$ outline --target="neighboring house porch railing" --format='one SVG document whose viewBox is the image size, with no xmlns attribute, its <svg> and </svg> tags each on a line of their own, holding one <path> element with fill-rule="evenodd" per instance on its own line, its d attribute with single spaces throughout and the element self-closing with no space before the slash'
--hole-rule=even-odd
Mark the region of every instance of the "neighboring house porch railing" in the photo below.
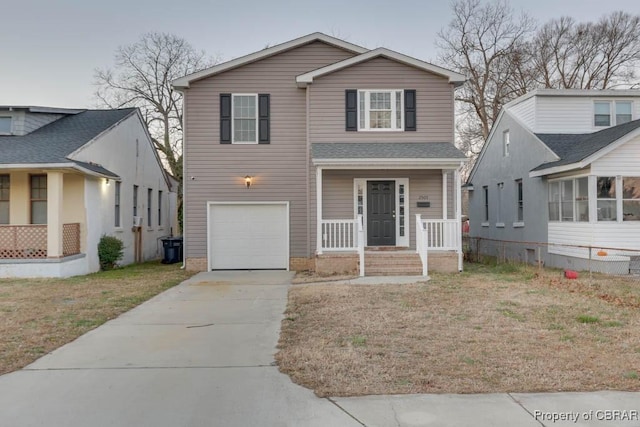
<svg viewBox="0 0 640 427">
<path fill-rule="evenodd" d="M 47 225 L 0 225 L 0 259 L 42 259 L 47 258 Z M 63 255 L 67 256 L 80 253 L 80 223 L 70 223 L 68 224 L 63 224 Z"/>
</svg>

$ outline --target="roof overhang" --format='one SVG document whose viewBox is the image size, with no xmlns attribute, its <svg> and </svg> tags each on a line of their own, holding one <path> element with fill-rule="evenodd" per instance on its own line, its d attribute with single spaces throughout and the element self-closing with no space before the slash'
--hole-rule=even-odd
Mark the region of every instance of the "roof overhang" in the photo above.
<svg viewBox="0 0 640 427">
<path fill-rule="evenodd" d="M 0 105 L 0 110 L 17 111 L 27 111 L 33 113 L 61 114 L 77 114 L 87 110 L 85 109 L 57 108 L 55 107 L 29 106 L 22 106 Z"/>
<path fill-rule="evenodd" d="M 340 159 L 332 158 L 327 159 L 319 158 L 314 158 L 312 162 L 314 166 L 331 169 L 393 169 L 456 169 L 463 165 L 468 159 L 453 158 L 449 159 L 442 158 L 434 159 L 422 159 L 408 158 L 404 159 L 398 158 L 387 159 L 375 158 L 359 158 L 361 159 L 345 158 Z"/>
<path fill-rule="evenodd" d="M 529 177 L 538 177 L 550 175 L 588 167 L 595 161 L 610 153 L 619 147 L 639 136 L 640 136 L 640 128 L 637 128 L 618 139 L 587 157 L 577 162 L 561 165 L 553 166 L 552 164 L 548 167 L 544 167 L 544 164 L 537 167 L 529 173 Z"/>
<path fill-rule="evenodd" d="M 438 66 L 411 57 L 385 48 L 378 48 L 347 59 L 303 74 L 296 77 L 296 82 L 299 87 L 305 87 L 313 83 L 314 79 L 378 57 L 383 57 L 395 61 L 447 78 L 451 84 L 457 87 L 462 85 L 466 80 L 465 76 Z"/>
<path fill-rule="evenodd" d="M 177 79 L 172 82 L 172 86 L 177 90 L 181 90 L 189 88 L 191 83 L 247 64 L 260 60 L 303 45 L 318 41 L 343 49 L 356 54 L 360 54 L 368 51 L 368 49 L 362 47 L 327 35 L 322 33 L 317 32 L 311 34 L 246 55 Z"/>
<path fill-rule="evenodd" d="M 96 165 L 97 167 L 93 168 L 74 162 L 67 163 L 33 163 L 11 164 L 0 164 L 0 169 L 19 170 L 31 170 L 35 169 L 42 170 L 63 170 L 79 172 L 85 175 L 117 180 L 121 179 L 118 175 L 108 170 Z"/>
</svg>

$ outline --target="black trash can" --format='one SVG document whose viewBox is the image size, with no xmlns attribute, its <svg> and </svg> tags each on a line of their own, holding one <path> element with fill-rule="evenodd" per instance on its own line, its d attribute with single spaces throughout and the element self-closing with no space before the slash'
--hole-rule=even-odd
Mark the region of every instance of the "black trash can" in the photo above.
<svg viewBox="0 0 640 427">
<path fill-rule="evenodd" d="M 164 251 L 164 256 L 161 262 L 164 264 L 170 264 L 174 263 L 181 262 L 183 258 L 183 237 L 169 237 L 162 240 Z"/>
</svg>

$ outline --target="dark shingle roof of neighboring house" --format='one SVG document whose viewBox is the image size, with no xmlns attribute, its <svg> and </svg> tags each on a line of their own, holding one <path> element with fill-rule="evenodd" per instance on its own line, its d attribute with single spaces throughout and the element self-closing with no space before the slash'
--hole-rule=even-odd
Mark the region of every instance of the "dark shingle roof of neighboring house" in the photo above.
<svg viewBox="0 0 640 427">
<path fill-rule="evenodd" d="M 538 171 L 559 166 L 567 165 L 579 162 L 591 156 L 624 136 L 640 127 L 640 120 L 636 120 L 620 125 L 611 127 L 597 132 L 585 134 L 536 134 L 536 136 L 558 156 L 560 160 L 543 164 L 533 169 L 533 171 Z"/>
<path fill-rule="evenodd" d="M 463 160 L 467 157 L 452 144 L 443 142 L 437 143 L 312 143 L 312 157 L 315 159 L 458 159 Z"/>
<path fill-rule="evenodd" d="M 90 141 L 103 132 L 135 112 L 134 108 L 111 110 L 87 110 L 77 114 L 68 115 L 23 136 L 0 136 L 0 164 L 22 164 L 73 163 L 90 170 L 115 177 L 116 175 L 96 164 L 77 161 L 68 158 L 67 156 Z"/>
</svg>

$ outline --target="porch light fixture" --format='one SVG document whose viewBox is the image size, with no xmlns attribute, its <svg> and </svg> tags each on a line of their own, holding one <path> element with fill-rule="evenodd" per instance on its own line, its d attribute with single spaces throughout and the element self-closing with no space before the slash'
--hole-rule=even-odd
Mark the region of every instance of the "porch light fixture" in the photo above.
<svg viewBox="0 0 640 427">
<path fill-rule="evenodd" d="M 109 178 L 105 178 L 105 184 L 108 185 L 110 184 L 110 182 Z"/>
<path fill-rule="evenodd" d="M 247 174 L 244 178 L 246 187 L 248 190 L 251 187 L 252 183 L 252 176 L 248 175 Z"/>
</svg>

